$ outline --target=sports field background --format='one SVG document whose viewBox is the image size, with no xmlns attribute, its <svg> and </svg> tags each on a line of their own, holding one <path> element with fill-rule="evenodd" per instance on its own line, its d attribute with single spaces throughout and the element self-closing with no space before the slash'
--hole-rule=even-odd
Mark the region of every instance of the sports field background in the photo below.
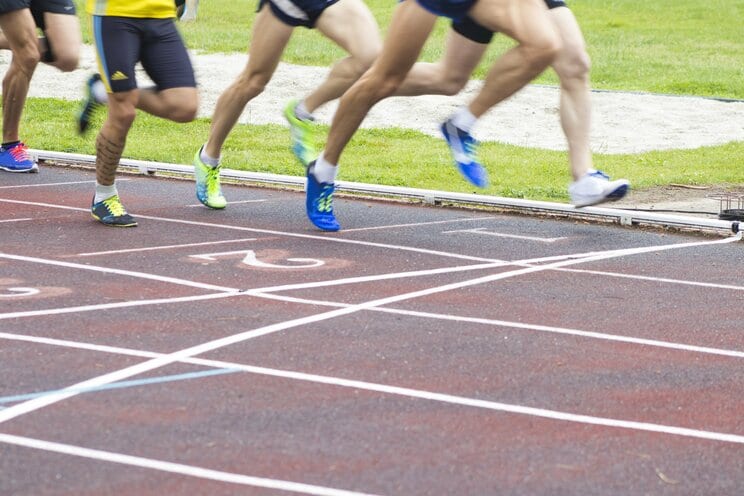
<svg viewBox="0 0 744 496">
<path fill-rule="evenodd" d="M 744 99 L 744 47 L 740 21 L 744 16 L 744 1 L 625 1 L 603 2 L 585 0 L 568 2 L 583 28 L 593 62 L 592 85 L 598 89 L 708 96 L 731 99 Z M 359 131 L 344 156 L 341 179 L 355 181 L 468 192 L 472 190 L 464 181 L 454 181 L 449 154 L 442 141 L 414 131 L 393 129 Z M 733 187 L 744 182 L 744 167 L 740 167 L 744 153 L 744 143 L 736 142 L 720 146 L 627 155 L 595 155 L 597 165 L 612 175 L 630 178 L 635 189 L 651 188 L 672 183 Z M 565 201 L 569 178 L 566 153 L 484 142 L 479 153 L 496 179 L 484 193 L 504 196 Z M 206 52 L 246 52 L 256 2 L 245 0 L 202 0 L 197 22 L 180 26 L 189 48 Z M 230 168 L 298 175 L 303 173 L 289 151 L 287 129 L 282 126 L 237 125 L 226 145 L 223 163 Z M 209 119 L 180 126 L 141 114 L 130 133 L 125 157 L 189 164 L 194 152 L 208 135 Z M 77 107 L 69 102 L 44 99 L 30 99 L 22 126 L 24 137 L 33 148 L 94 154 L 94 138 L 76 136 L 71 121 Z M 298 28 L 283 60 L 290 63 L 328 66 L 343 53 L 314 31 Z M 449 23 L 441 19 L 421 58 L 434 61 L 440 54 Z M 382 29 L 386 29 L 394 5 L 388 1 L 376 0 L 368 2 Z M 510 43 L 502 35 L 495 40 L 475 76 L 480 78 L 489 65 Z M 551 85 L 557 84 L 553 71 L 548 71 L 536 82 Z M 89 43 L 87 20 L 83 20 L 84 40 Z M 78 2 L 83 19 L 83 2 Z"/>
</svg>

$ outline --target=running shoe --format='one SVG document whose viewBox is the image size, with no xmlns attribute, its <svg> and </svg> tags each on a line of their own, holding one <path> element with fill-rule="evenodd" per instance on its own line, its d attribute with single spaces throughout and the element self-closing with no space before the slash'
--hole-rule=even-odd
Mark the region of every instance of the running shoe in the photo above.
<svg viewBox="0 0 744 496">
<path fill-rule="evenodd" d="M 467 132 L 457 127 L 453 124 L 451 119 L 447 119 L 441 126 L 441 131 L 450 149 L 459 171 L 467 180 L 477 187 L 484 188 L 488 185 L 488 176 L 486 170 L 478 161 L 475 152 L 477 145 L 476 140 Z"/>
<path fill-rule="evenodd" d="M 29 173 L 38 172 L 38 166 L 32 156 L 28 153 L 28 149 L 22 141 L 7 147 L 0 146 L 0 169 L 9 172 L 16 172 Z"/>
<path fill-rule="evenodd" d="M 313 160 L 308 166 L 306 170 L 307 181 L 306 194 L 306 210 L 309 220 L 318 228 L 325 231 L 336 231 L 340 230 L 340 226 L 335 217 L 333 210 L 333 195 L 335 188 L 334 183 L 322 183 L 317 180 L 313 173 L 315 163 Z"/>
<path fill-rule="evenodd" d="M 313 121 L 303 120 L 296 116 L 295 109 L 299 100 L 291 100 L 284 109 L 284 115 L 290 126 L 292 145 L 291 147 L 292 151 L 299 161 L 306 167 L 317 158 L 318 154 L 316 146 L 316 127 Z"/>
<path fill-rule="evenodd" d="M 96 82 L 101 81 L 101 76 L 96 73 L 91 75 L 86 82 L 84 90 L 86 94 L 80 104 L 80 108 L 77 117 L 78 130 L 79 134 L 84 134 L 89 128 L 91 118 L 97 108 L 103 104 L 97 100 L 93 92 L 93 87 Z"/>
<path fill-rule="evenodd" d="M 95 197 L 92 202 L 91 211 L 93 218 L 108 226 L 117 227 L 133 227 L 137 226 L 136 220 L 126 212 L 126 210 L 122 204 L 118 195 L 115 195 L 95 204 Z"/>
<path fill-rule="evenodd" d="M 194 161 L 194 170 L 196 181 L 196 195 L 199 201 L 206 206 L 213 209 L 224 209 L 227 204 L 226 200 L 221 191 L 220 180 L 220 172 L 221 166 L 212 167 L 202 162 L 200 157 L 203 147 L 195 154 Z"/>
<path fill-rule="evenodd" d="M 626 195 L 630 187 L 628 181 L 624 179 L 610 181 L 608 175 L 598 170 L 589 170 L 584 176 L 570 185 L 569 190 L 571 201 L 576 207 L 583 207 L 607 202 L 620 200 Z"/>
</svg>

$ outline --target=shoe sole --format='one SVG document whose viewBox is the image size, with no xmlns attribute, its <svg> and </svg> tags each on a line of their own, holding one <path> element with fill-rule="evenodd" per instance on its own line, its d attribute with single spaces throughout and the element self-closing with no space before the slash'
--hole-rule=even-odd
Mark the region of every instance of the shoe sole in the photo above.
<svg viewBox="0 0 744 496">
<path fill-rule="evenodd" d="M 625 184 L 619 186 L 614 190 L 604 197 L 595 201 L 576 203 L 573 205 L 577 208 L 598 205 L 603 203 L 607 203 L 617 201 L 625 197 L 629 189 L 629 184 Z"/>
<path fill-rule="evenodd" d="M 104 221 L 100 218 L 94 214 L 91 214 L 93 218 L 102 224 L 109 227 L 118 227 L 123 228 L 134 227 L 138 226 L 137 222 L 136 222 L 125 224 L 108 223 Z"/>
<path fill-rule="evenodd" d="M 37 173 L 38 171 L 38 166 L 34 164 L 31 168 L 19 170 L 20 169 L 12 169 L 1 166 L 0 165 L 0 170 L 7 171 L 5 172 L 20 173 Z"/>
</svg>

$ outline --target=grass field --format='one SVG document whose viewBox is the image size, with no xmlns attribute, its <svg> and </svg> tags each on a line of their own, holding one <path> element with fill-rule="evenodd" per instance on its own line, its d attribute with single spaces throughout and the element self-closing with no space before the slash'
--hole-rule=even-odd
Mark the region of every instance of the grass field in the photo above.
<svg viewBox="0 0 744 496">
<path fill-rule="evenodd" d="M 577 1 L 569 2 L 584 30 L 593 61 L 592 80 L 595 88 L 710 96 L 744 99 L 744 47 L 740 22 L 744 15 L 744 1 L 713 0 L 709 2 L 620 0 L 611 2 Z M 412 130 L 360 130 L 345 154 L 340 179 L 456 191 L 473 191 L 469 184 L 456 178 L 445 143 Z M 635 189 L 671 184 L 732 185 L 744 183 L 744 141 L 716 147 L 629 155 L 595 155 L 596 163 L 612 175 L 630 178 Z M 492 185 L 483 193 L 514 197 L 566 201 L 569 177 L 566 154 L 485 142 L 479 152 L 492 174 Z M 181 27 L 189 47 L 208 52 L 246 51 L 256 2 L 244 0 L 206 0 L 200 7 L 198 21 Z M 223 156 L 227 168 L 302 175 L 302 170 L 288 150 L 288 131 L 280 126 L 237 125 L 230 137 Z M 125 153 L 127 157 L 189 164 L 195 149 L 207 137 L 209 122 L 204 119 L 182 126 L 140 114 L 131 133 Z M 41 99 L 30 100 L 21 129 L 34 148 L 93 154 L 94 136 L 80 138 L 74 135 L 69 121 L 76 108 L 71 103 Z M 306 65 L 328 65 L 343 54 L 314 31 L 298 29 L 283 60 Z M 441 51 L 448 24 L 441 20 L 422 58 L 435 61 Z M 389 0 L 372 0 L 368 2 L 384 33 L 393 7 Z M 475 76 L 480 78 L 489 64 L 509 44 L 505 37 L 498 37 Z M 537 82 L 555 85 L 555 76 L 549 71 Z M 89 35 L 84 21 L 86 42 Z"/>
</svg>

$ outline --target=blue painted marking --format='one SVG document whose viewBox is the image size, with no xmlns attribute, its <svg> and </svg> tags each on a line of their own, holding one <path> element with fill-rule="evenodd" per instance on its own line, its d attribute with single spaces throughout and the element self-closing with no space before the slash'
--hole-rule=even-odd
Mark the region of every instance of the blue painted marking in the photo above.
<svg viewBox="0 0 744 496">
<path fill-rule="evenodd" d="M 146 385 L 201 378 L 206 377 L 241 372 L 241 369 L 229 368 L 216 369 L 199 372 L 185 373 L 145 379 L 124 381 L 116 382 L 100 386 L 81 388 L 73 388 L 54 390 L 10 396 L 0 397 L 0 404 L 19 402 L 57 394 L 76 393 L 88 393 Z M 0 409 L 6 408 L 1 406 Z"/>
</svg>

